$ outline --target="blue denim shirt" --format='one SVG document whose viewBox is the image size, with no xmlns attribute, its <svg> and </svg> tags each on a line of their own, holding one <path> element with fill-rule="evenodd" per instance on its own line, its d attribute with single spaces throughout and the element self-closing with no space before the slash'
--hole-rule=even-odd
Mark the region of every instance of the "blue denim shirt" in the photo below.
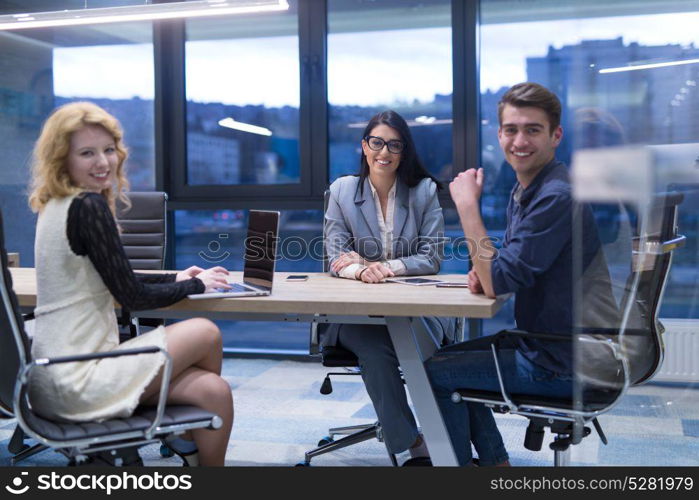
<svg viewBox="0 0 699 500">
<path fill-rule="evenodd" d="M 567 167 L 561 162 L 554 160 L 547 164 L 528 187 L 522 190 L 518 182 L 512 190 L 507 210 L 507 228 L 502 246 L 492 264 L 493 287 L 496 294 L 515 293 L 515 320 L 518 328 L 530 332 L 562 334 L 572 335 L 574 326 L 573 287 L 573 244 L 572 240 L 574 207 Z M 533 363 L 557 373 L 570 373 L 572 369 L 572 351 L 569 343 L 545 345 L 531 339 L 520 342 L 520 351 Z M 584 233 L 583 254 L 584 266 L 591 262 L 601 248 L 592 212 L 587 207 L 580 212 L 583 217 Z"/>
</svg>

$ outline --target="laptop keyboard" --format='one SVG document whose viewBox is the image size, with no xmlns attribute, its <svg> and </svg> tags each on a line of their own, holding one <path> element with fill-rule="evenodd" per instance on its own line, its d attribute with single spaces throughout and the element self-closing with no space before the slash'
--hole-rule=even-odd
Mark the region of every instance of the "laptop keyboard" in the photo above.
<svg viewBox="0 0 699 500">
<path fill-rule="evenodd" d="M 254 291 L 249 288 L 240 284 L 236 283 L 230 283 L 231 288 L 230 289 L 218 288 L 214 290 L 217 292 L 229 293 L 234 292 L 247 292 Z"/>
</svg>

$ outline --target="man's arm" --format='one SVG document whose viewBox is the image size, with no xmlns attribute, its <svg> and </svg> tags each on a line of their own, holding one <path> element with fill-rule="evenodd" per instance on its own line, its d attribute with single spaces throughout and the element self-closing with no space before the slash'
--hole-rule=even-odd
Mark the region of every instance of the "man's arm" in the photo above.
<svg viewBox="0 0 699 500">
<path fill-rule="evenodd" d="M 467 243 L 472 263 L 485 295 L 491 298 L 495 298 L 491 269 L 491 264 L 495 251 L 491 241 L 487 234 L 481 215 L 479 202 L 483 184 L 483 168 L 476 169 L 469 169 L 459 174 L 449 185 L 451 195 L 454 200 Z"/>
</svg>

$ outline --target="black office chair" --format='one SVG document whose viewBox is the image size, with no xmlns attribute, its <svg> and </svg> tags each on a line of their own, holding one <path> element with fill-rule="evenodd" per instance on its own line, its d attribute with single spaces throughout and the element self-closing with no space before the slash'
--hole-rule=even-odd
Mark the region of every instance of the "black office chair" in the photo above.
<svg viewBox="0 0 699 500">
<path fill-rule="evenodd" d="M 321 349 L 319 345 L 319 331 L 329 324 L 313 322 L 311 326 L 309 353 L 313 355 L 320 356 L 322 365 L 329 368 L 342 368 L 346 370 L 327 373 L 319 392 L 325 395 L 332 393 L 331 376 L 357 376 L 361 375 L 359 368 L 358 358 L 350 351 L 337 346 L 328 346 Z M 359 425 L 330 428 L 327 435 L 318 442 L 318 447 L 306 452 L 304 461 L 297 466 L 310 466 L 311 459 L 317 456 L 334 451 L 356 444 L 373 439 L 384 442 L 380 421 L 369 424 L 359 424 Z M 398 466 L 396 456 L 387 450 L 390 459 L 393 466 Z M 336 441 L 335 436 L 344 436 Z"/>
<path fill-rule="evenodd" d="M 19 438 L 20 451 L 11 458 L 12 465 L 47 448 L 52 448 L 69 458 L 71 464 L 80 464 L 89 461 L 113 465 L 142 465 L 137 449 L 142 446 L 157 442 L 171 434 L 179 434 L 187 430 L 203 428 L 217 429 L 223 424 L 219 416 L 193 406 L 165 404 L 171 370 L 171 360 L 167 352 L 157 347 L 150 347 L 112 352 L 38 359 L 32 359 L 27 335 L 12 284 L 4 242 L 2 217 L 0 213 L 0 257 L 2 268 L 0 275 L 0 357 L 0 407 L 4 413 L 17 419 L 19 432 L 14 433 Z M 51 364 L 78 362 L 92 359 L 157 353 L 162 352 L 166 359 L 163 381 L 157 407 L 138 407 L 131 417 L 96 422 L 69 423 L 53 421 L 40 416 L 33 411 L 27 395 L 27 380 L 32 370 L 40 370 Z M 38 443 L 31 447 L 25 447 L 22 442 L 24 434 L 35 439 Z"/>
<path fill-rule="evenodd" d="M 344 368 L 343 371 L 328 372 L 320 388 L 320 393 L 326 395 L 331 394 L 333 389 L 331 380 L 331 376 L 357 376 L 361 375 L 357 356 L 350 351 L 338 346 L 326 346 L 321 349 L 320 339 L 323 329 L 329 326 L 319 315 L 317 320 L 312 323 L 310 328 L 309 355 L 320 357 L 322 365 L 329 368 Z M 306 452 L 304 462 L 297 464 L 301 466 L 309 466 L 312 458 L 327 453 L 376 438 L 380 442 L 384 442 L 381 424 L 378 420 L 373 423 L 330 428 L 327 435 L 318 442 L 318 447 Z M 458 318 L 456 326 L 456 341 L 463 340 L 464 324 L 463 318 Z M 323 245 L 323 272 L 329 272 L 329 262 Z M 324 214 L 327 210 L 331 191 L 327 190 L 324 193 Z M 398 466 L 396 455 L 387 450 L 390 459 L 393 466 Z M 340 439 L 335 440 L 335 436 L 345 436 Z"/>
<path fill-rule="evenodd" d="M 164 268 L 167 237 L 167 194 L 163 192 L 153 191 L 151 192 L 129 192 L 128 197 L 132 205 L 128 208 L 119 200 L 117 204 L 117 221 L 121 229 L 120 237 L 126 254 L 134 270 L 160 270 Z M 120 336 L 124 339 L 132 338 L 139 334 L 140 326 L 155 327 L 163 324 L 162 320 L 146 318 L 132 318 L 129 311 L 124 309 L 121 314 L 120 325 L 129 332 L 123 331 Z"/>
<path fill-rule="evenodd" d="M 358 359 L 354 353 L 339 346 L 329 346 L 321 348 L 320 340 L 323 330 L 329 326 L 319 315 L 317 321 L 312 322 L 310 326 L 309 355 L 320 357 L 322 365 L 329 368 L 344 368 L 343 371 L 328 372 L 320 388 L 320 393 L 326 395 L 331 394 L 333 390 L 330 376 L 361 376 Z M 318 442 L 318 447 L 306 452 L 304 461 L 296 466 L 310 466 L 311 458 L 359 443 L 373 439 L 384 443 L 381 424 L 377 421 L 373 423 L 333 428 L 328 429 L 328 434 Z M 329 272 L 329 264 L 325 250 L 325 245 L 323 245 L 323 272 Z M 324 193 L 324 214 L 327 209 L 331 191 L 327 190 Z M 394 466 L 398 465 L 395 455 L 388 452 L 391 462 Z M 335 440 L 335 436 L 345 436 L 340 439 Z"/>
<path fill-rule="evenodd" d="M 529 450 L 540 451 L 546 427 L 556 436 L 550 446 L 554 453 L 554 465 L 567 465 L 569 461 L 569 447 L 578 443 L 592 432 L 587 423 L 592 423 L 605 446 L 607 441 L 597 417 L 613 408 L 620 400 L 630 386 L 638 385 L 651 379 L 661 366 L 664 352 L 662 337 L 664 329 L 657 317 L 667 276 L 671 265 L 672 251 L 684 245 L 685 237 L 677 234 L 677 207 L 683 200 L 682 193 L 669 193 L 658 196 L 645 215 L 638 219 L 640 234 L 633 239 L 633 252 L 630 271 L 620 309 L 627 317 L 620 328 L 590 328 L 575 336 L 576 385 L 570 399 L 551 398 L 538 395 L 510 394 L 504 385 L 498 363 L 498 346 L 519 336 L 551 342 L 571 342 L 570 338 L 511 330 L 502 331 L 493 337 L 491 348 L 500 383 L 500 392 L 459 389 L 451 397 L 456 404 L 466 401 L 486 404 L 496 412 L 522 415 L 530 420 L 523 445 Z"/>
</svg>

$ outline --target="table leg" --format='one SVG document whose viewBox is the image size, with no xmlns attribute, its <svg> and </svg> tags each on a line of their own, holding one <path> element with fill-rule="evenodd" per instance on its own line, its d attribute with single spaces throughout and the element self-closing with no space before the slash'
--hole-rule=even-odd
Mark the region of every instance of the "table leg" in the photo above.
<svg viewBox="0 0 699 500">
<path fill-rule="evenodd" d="M 482 336 L 482 319 L 478 318 L 468 318 L 468 325 L 469 331 L 468 340 L 472 340 L 478 338 Z"/>
<path fill-rule="evenodd" d="M 429 449 L 433 464 L 443 466 L 452 465 L 458 465 L 452 446 L 423 364 L 424 360 L 432 356 L 437 347 L 424 323 L 423 318 L 385 317 L 386 323 L 418 418 Z"/>
</svg>

